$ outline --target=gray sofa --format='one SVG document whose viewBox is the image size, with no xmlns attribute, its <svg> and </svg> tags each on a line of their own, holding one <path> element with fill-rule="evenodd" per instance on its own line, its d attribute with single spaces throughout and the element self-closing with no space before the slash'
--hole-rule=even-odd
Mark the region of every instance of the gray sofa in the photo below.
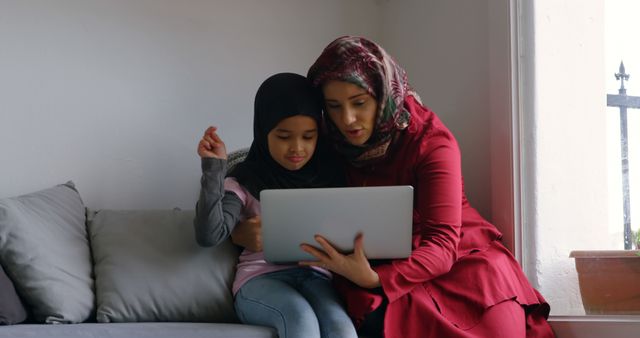
<svg viewBox="0 0 640 338">
<path fill-rule="evenodd" d="M 231 290 L 239 249 L 228 241 L 216 248 L 203 248 L 196 245 L 193 224 L 194 210 L 92 210 L 85 207 L 73 183 L 67 183 L 21 196 L 0 199 L 0 312 L 0 337 L 90 337 L 95 338 L 144 337 L 157 338 L 166 337 L 247 338 L 278 337 L 272 328 L 240 324 L 235 315 Z M 229 155 L 229 168 L 245 158 L 247 149 L 241 149 Z"/>
<path fill-rule="evenodd" d="M 275 331 L 269 328 L 239 324 L 234 312 L 231 288 L 239 249 L 228 241 L 215 248 L 201 248 L 195 242 L 193 223 L 194 210 L 90 210 L 85 208 L 78 192 L 72 182 L 22 196 L 0 199 L 0 264 L 17 292 L 29 315 L 29 320 L 17 324 L 0 326 L 0 337 L 257 337 L 277 337 Z"/>
</svg>

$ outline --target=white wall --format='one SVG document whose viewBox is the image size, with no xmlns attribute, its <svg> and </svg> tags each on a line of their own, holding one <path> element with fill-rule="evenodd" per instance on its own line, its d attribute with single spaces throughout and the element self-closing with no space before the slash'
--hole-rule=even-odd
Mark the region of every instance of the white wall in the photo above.
<svg viewBox="0 0 640 338">
<path fill-rule="evenodd" d="M 526 99 L 524 128 L 527 186 L 525 227 L 530 231 L 527 243 L 531 245 L 528 258 L 529 276 L 536 276 L 539 289 L 551 305 L 552 314 L 583 314 L 574 262 L 569 256 L 571 250 L 603 249 L 607 244 L 608 198 L 607 194 L 606 105 L 604 70 L 604 0 L 539 0 L 532 6 L 527 6 L 525 17 L 532 19 L 535 35 L 526 34 L 532 46 L 524 52 L 523 58 L 528 66 Z"/>
<path fill-rule="evenodd" d="M 253 94 L 262 80 L 271 73 L 286 71 L 304 73 L 328 42 L 343 34 L 365 35 L 381 43 L 408 71 L 409 79 L 427 106 L 435 110 L 458 138 L 462 151 L 466 189 L 471 202 L 485 216 L 491 218 L 490 100 L 489 75 L 489 1 L 352 0 L 348 1 L 277 0 L 211 1 L 129 0 L 99 1 L 62 0 L 0 1 L 0 155 L 0 198 L 36 190 L 71 179 L 75 181 L 87 206 L 94 208 L 138 208 L 193 207 L 198 189 L 199 168 L 195 145 L 207 124 L 218 124 L 230 150 L 249 144 L 251 136 Z"/>
<path fill-rule="evenodd" d="M 0 197 L 22 194 L 69 180 L 75 181 L 87 206 L 94 208 L 159 208 L 174 207 L 193 208 L 199 183 L 199 161 L 195 151 L 200 135 L 209 124 L 218 124 L 230 150 L 248 145 L 252 136 L 253 99 L 259 83 L 272 73 L 290 71 L 305 74 L 308 67 L 332 39 L 343 34 L 365 35 L 375 39 L 379 38 L 378 3 L 370 0 L 333 1 L 293 0 L 268 1 L 128 0 L 98 1 L 72 0 L 45 0 L 23 1 L 0 0 Z"/>
</svg>

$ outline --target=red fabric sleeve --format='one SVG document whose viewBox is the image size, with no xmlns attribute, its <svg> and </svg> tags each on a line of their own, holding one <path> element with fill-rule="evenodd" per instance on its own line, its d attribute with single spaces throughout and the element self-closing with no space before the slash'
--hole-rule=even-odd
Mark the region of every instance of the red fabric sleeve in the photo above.
<svg viewBox="0 0 640 338">
<path fill-rule="evenodd" d="M 378 266 L 374 268 L 379 275 L 383 289 L 391 303 L 410 291 L 416 286 L 448 272 L 457 258 L 457 249 L 460 238 L 462 198 L 462 181 L 460 155 L 457 143 L 450 134 L 442 132 L 437 135 L 426 136 L 420 150 L 420 157 L 417 162 L 414 190 L 414 219 L 413 250 L 409 258 Z"/>
</svg>

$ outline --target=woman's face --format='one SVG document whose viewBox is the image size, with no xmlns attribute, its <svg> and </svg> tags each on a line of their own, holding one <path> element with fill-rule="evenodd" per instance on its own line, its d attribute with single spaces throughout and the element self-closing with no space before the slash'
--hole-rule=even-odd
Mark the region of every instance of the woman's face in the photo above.
<svg viewBox="0 0 640 338">
<path fill-rule="evenodd" d="M 318 138 L 318 130 L 316 121 L 312 117 L 301 115 L 296 115 L 282 120 L 269 132 L 267 136 L 269 152 L 272 158 L 283 167 L 289 170 L 299 170 L 311 159 L 315 151 Z"/>
<path fill-rule="evenodd" d="M 377 112 L 377 100 L 364 89 L 354 84 L 347 82 L 334 80 L 326 83 L 323 87 L 323 91 L 325 102 L 325 108 L 330 118 L 347 140 L 350 143 L 354 145 L 362 145 L 370 138 L 374 130 Z"/>
</svg>

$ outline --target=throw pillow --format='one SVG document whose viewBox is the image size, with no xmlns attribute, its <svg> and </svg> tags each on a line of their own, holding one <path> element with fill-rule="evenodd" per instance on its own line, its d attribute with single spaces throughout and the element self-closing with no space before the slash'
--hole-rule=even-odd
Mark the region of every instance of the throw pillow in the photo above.
<svg viewBox="0 0 640 338">
<path fill-rule="evenodd" d="M 20 323 L 26 320 L 27 314 L 22 302 L 17 294 L 13 284 L 0 265 L 0 325 L 8 325 Z"/>
<path fill-rule="evenodd" d="M 228 154 L 227 161 L 227 172 L 231 172 L 237 164 L 243 162 L 246 158 L 248 154 L 250 148 L 246 147 L 245 148 L 241 148 L 233 151 Z"/>
<path fill-rule="evenodd" d="M 85 209 L 79 194 L 71 181 L 48 189 L 16 197 L 0 199 L 0 263 L 11 277 L 16 288 L 31 311 L 35 321 L 49 323 L 72 323 L 85 321 L 91 314 L 94 308 L 94 299 L 91 258 L 85 223 Z"/>
<path fill-rule="evenodd" d="M 146 322 L 151 321 L 236 322 L 231 289 L 238 253 L 237 248 L 228 241 L 215 248 L 202 248 L 197 245 L 193 223 L 194 211 L 175 210 L 102 210 L 89 213 L 88 227 L 95 267 L 97 311 L 96 318 L 97 322 Z"/>
</svg>

